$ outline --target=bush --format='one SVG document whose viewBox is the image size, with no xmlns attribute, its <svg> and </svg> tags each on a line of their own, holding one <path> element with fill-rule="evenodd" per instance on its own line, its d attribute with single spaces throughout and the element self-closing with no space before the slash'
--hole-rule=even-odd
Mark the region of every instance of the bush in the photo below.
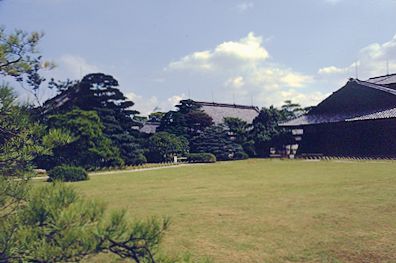
<svg viewBox="0 0 396 263">
<path fill-rule="evenodd" d="M 151 136 L 148 141 L 147 146 L 148 149 L 147 158 L 150 162 L 156 162 L 154 163 L 172 161 L 175 155 L 184 155 L 188 153 L 189 149 L 188 145 L 189 143 L 187 139 L 181 136 L 179 137 L 173 134 L 166 132 L 158 132 Z"/>
<path fill-rule="evenodd" d="M 71 182 L 87 180 L 89 179 L 86 170 L 81 167 L 62 165 L 56 167 L 49 171 L 48 175 L 49 177 L 49 181 L 53 181 L 58 180 L 66 182 Z"/>
<path fill-rule="evenodd" d="M 241 160 L 248 159 L 249 157 L 249 155 L 247 153 L 243 152 L 237 152 L 236 154 L 235 152 L 234 159 L 237 160 Z"/>
<path fill-rule="evenodd" d="M 216 157 L 214 154 L 208 153 L 192 153 L 188 155 L 188 161 L 191 163 L 212 163 L 216 162 Z"/>
</svg>

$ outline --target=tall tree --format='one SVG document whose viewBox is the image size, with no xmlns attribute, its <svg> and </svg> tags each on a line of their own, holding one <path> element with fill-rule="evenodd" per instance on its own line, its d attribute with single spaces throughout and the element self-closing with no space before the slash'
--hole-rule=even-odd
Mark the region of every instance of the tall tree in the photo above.
<svg viewBox="0 0 396 263">
<path fill-rule="evenodd" d="M 175 135 L 165 132 L 158 132 L 149 138 L 147 146 L 148 150 L 147 156 L 149 160 L 155 162 L 168 161 L 172 161 L 173 155 L 185 155 L 189 150 L 188 143 L 187 139 L 181 136 L 179 137 Z"/>
<path fill-rule="evenodd" d="M 39 153 L 51 151 L 38 143 L 61 145 L 55 138 L 51 138 L 51 133 L 59 137 L 62 132 L 49 132 L 45 139 L 38 136 L 43 129 L 37 124 L 31 121 L 26 107 L 16 103 L 16 97 L 12 89 L 6 86 L 0 86 L 0 240 L 0 262 L 53 262 L 76 261 L 91 254 L 108 251 L 115 253 L 121 257 L 126 257 L 138 262 L 155 262 L 155 251 L 165 228 L 168 224 L 168 220 L 161 222 L 153 219 L 148 222 L 137 222 L 130 225 L 126 220 L 125 213 L 119 212 L 114 214 L 107 220 L 103 213 L 103 208 L 95 202 L 82 200 L 73 190 L 60 184 L 36 188 L 31 193 L 29 177 L 32 172 L 31 160 Z M 33 51 L 21 49 L 21 43 L 11 37 L 10 41 L 5 44 L 0 40 L 0 75 L 15 76 L 26 73 L 30 66 L 29 61 Z M 15 50 L 16 57 L 12 57 L 13 49 L 7 49 L 10 43 Z M 69 138 L 62 138 L 62 142 L 67 142 Z"/>
<path fill-rule="evenodd" d="M 252 126 L 245 121 L 242 120 L 238 118 L 230 117 L 225 117 L 224 120 L 225 127 L 228 129 L 230 138 L 237 143 L 242 146 L 242 147 L 247 154 L 252 157 L 255 156 L 254 143 L 252 139 L 249 135 L 249 131 L 251 130 Z"/>
<path fill-rule="evenodd" d="M 31 122 L 26 108 L 16 103 L 12 89 L 8 87 L 0 87 L 0 218 L 0 262 L 62 262 L 79 261 L 87 256 L 105 252 L 111 252 L 123 258 L 128 258 L 136 262 L 156 262 L 158 245 L 169 223 L 169 219 L 128 222 L 125 212 L 117 211 L 108 216 L 104 214 L 104 206 L 96 202 L 83 199 L 71 188 L 62 184 L 56 184 L 36 187 L 32 189 L 29 178 L 33 168 L 30 161 L 39 153 L 50 151 L 39 144 L 37 129 L 39 125 Z M 80 134 L 89 133 L 93 135 L 100 135 L 100 128 L 91 127 L 92 123 L 74 118 L 65 118 L 79 127 L 76 132 Z M 59 145 L 53 137 L 40 140 Z M 96 117 L 95 122 L 100 122 L 95 112 Z M 78 149 L 72 153 L 79 154 Z"/>
<path fill-rule="evenodd" d="M 74 138 L 72 142 L 55 148 L 52 156 L 41 158 L 44 168 L 48 168 L 65 163 L 92 169 L 96 167 L 115 166 L 119 166 L 123 164 L 119 151 L 111 142 L 110 139 L 104 136 L 104 127 L 98 115 L 95 111 L 85 111 L 78 109 L 74 109 L 64 114 L 50 115 L 48 123 L 49 127 L 52 128 L 63 129 L 70 132 L 70 133 Z"/>
<path fill-rule="evenodd" d="M 288 114 L 284 114 L 284 111 L 278 109 L 272 106 L 268 108 L 262 108 L 259 114 L 253 121 L 253 128 L 251 131 L 251 136 L 255 143 L 255 148 L 258 155 L 262 157 L 268 157 L 270 153 L 270 148 L 273 147 L 282 147 L 282 146 L 293 142 L 293 138 L 290 133 L 290 132 L 285 129 L 278 126 L 279 123 L 286 120 L 290 117 Z"/>
<path fill-rule="evenodd" d="M 224 127 L 220 125 L 208 127 L 199 135 L 193 138 L 190 142 L 190 151 L 194 153 L 211 153 L 215 155 L 217 160 L 230 160 L 243 159 L 248 157 L 240 145 L 231 140 L 230 139 L 228 134 Z"/>
<path fill-rule="evenodd" d="M 295 118 L 304 114 L 308 112 L 312 107 L 304 107 L 306 108 L 301 107 L 301 105 L 297 103 L 294 103 L 290 100 L 286 100 L 282 106 L 281 107 L 281 112 L 285 119 L 287 119 L 287 120 Z"/>
<path fill-rule="evenodd" d="M 192 100 L 188 99 L 189 100 L 181 100 L 179 104 L 175 106 L 178 108 L 176 111 L 170 111 L 162 117 L 160 126 L 157 130 L 169 132 L 178 136 L 183 136 L 188 139 L 198 135 L 206 128 L 213 125 L 213 121 L 211 117 L 201 110 L 201 106 Z"/>
<path fill-rule="evenodd" d="M 134 103 L 128 100 L 118 88 L 118 81 L 111 76 L 101 73 L 87 74 L 80 82 L 67 82 L 58 86 L 61 92 L 58 96 L 47 101 L 42 108 L 41 111 L 47 115 L 53 113 L 64 113 L 70 111 L 74 108 L 79 108 L 86 111 L 95 111 L 99 115 L 100 119 L 104 126 L 104 135 L 111 139 L 112 143 L 120 149 L 121 156 L 126 164 L 137 164 L 146 162 L 141 145 L 143 142 L 137 129 L 142 124 L 134 119 L 138 111 L 131 109 Z"/>
</svg>

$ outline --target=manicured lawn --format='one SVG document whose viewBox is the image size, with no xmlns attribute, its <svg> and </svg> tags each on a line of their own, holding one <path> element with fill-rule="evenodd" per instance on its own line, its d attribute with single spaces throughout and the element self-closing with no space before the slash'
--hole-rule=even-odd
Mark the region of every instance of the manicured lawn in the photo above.
<svg viewBox="0 0 396 263">
<path fill-rule="evenodd" d="M 163 249 L 169 254 L 190 251 L 193 257 L 209 256 L 216 262 L 396 262 L 396 162 L 347 162 L 325 161 L 318 162 L 269 160 L 252 159 L 247 161 L 227 162 L 201 166 L 182 167 L 142 172 L 92 176 L 90 181 L 72 184 L 83 194 L 106 202 L 109 208 L 124 208 L 128 210 L 131 217 L 142 218 L 150 216 L 171 216 L 172 224 L 163 243 Z"/>
</svg>

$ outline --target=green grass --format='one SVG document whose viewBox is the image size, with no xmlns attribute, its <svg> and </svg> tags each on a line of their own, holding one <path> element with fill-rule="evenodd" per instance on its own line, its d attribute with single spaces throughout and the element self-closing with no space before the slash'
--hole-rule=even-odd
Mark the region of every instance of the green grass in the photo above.
<svg viewBox="0 0 396 263">
<path fill-rule="evenodd" d="M 85 196 L 105 201 L 110 209 L 126 208 L 131 217 L 140 219 L 152 216 L 171 216 L 172 224 L 163 242 L 163 249 L 166 253 L 174 255 L 188 251 L 196 258 L 208 256 L 216 262 L 396 262 L 396 162 L 347 162 L 325 161 L 317 162 L 250 159 L 245 161 L 230 162 L 130 173 L 92 176 L 90 180 L 73 184 Z"/>
</svg>

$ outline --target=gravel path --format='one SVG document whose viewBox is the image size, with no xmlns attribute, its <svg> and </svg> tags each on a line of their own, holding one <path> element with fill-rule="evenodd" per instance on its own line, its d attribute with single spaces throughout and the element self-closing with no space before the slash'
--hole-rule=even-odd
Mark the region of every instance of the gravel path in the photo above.
<svg viewBox="0 0 396 263">
<path fill-rule="evenodd" d="M 157 170 L 166 169 L 183 167 L 190 166 L 195 166 L 206 165 L 208 164 L 201 163 L 198 163 L 194 164 L 183 164 L 167 166 L 159 167 L 144 168 L 138 169 L 129 169 L 108 171 L 98 172 L 93 172 L 89 173 L 89 176 L 105 175 L 109 175 L 123 173 L 127 173 L 140 172 L 144 171 Z M 32 180 L 47 180 L 48 178 L 48 176 L 40 176 L 36 177 L 33 177 Z"/>
</svg>

